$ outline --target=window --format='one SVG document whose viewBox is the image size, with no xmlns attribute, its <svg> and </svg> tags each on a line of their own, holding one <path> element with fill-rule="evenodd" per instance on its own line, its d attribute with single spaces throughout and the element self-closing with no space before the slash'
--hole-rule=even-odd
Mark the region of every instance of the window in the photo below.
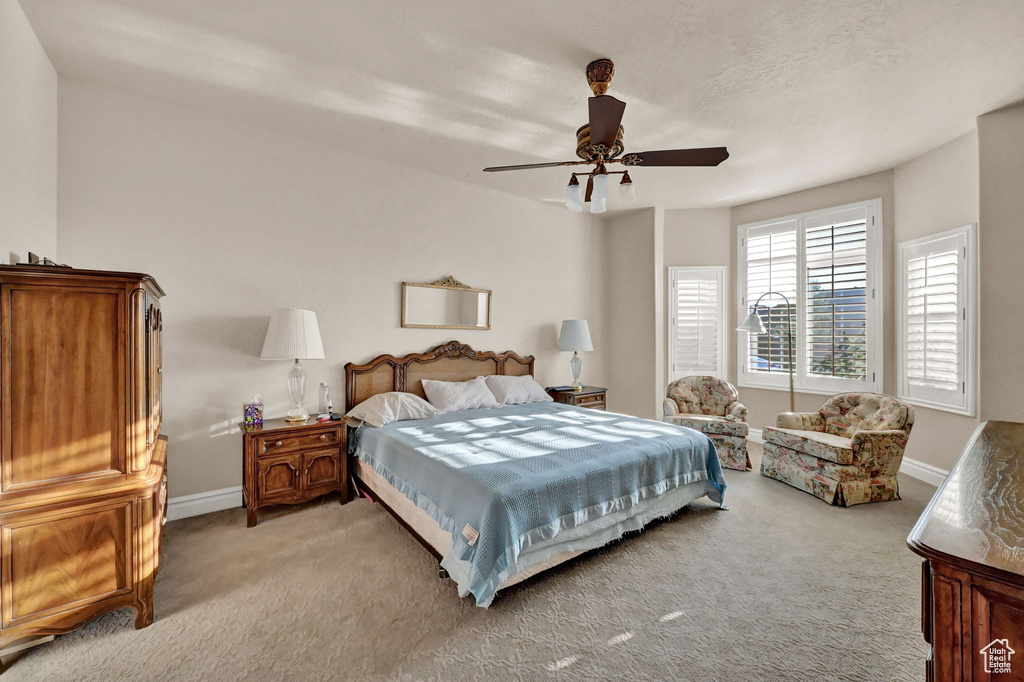
<svg viewBox="0 0 1024 682">
<path fill-rule="evenodd" d="M 711 375 L 726 379 L 725 289 L 727 267 L 669 267 L 669 381 L 691 375 Z"/>
<path fill-rule="evenodd" d="M 899 245 L 900 329 L 898 367 L 899 371 L 898 396 L 913 403 L 968 415 L 975 413 L 974 399 L 976 307 L 976 225 L 959 228 Z"/>
<path fill-rule="evenodd" d="M 881 270 L 881 200 L 873 200 L 739 227 L 739 300 L 740 320 L 746 317 L 760 298 L 756 311 L 768 333 L 761 334 L 742 332 L 739 347 L 739 384 L 765 388 L 787 388 L 791 363 L 797 391 L 828 394 L 856 390 L 879 390 L 881 386 L 881 298 L 879 293 Z"/>
</svg>

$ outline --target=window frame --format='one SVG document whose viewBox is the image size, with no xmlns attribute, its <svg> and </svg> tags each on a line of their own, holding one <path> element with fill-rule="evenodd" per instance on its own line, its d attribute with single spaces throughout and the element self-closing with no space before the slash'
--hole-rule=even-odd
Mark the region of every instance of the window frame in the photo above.
<svg viewBox="0 0 1024 682">
<path fill-rule="evenodd" d="M 678 274 L 684 272 L 716 273 L 720 289 L 718 305 L 718 366 L 715 376 L 728 382 L 729 335 L 727 331 L 728 309 L 728 266 L 669 266 L 667 279 L 668 291 L 668 316 L 667 371 L 669 383 L 688 374 L 676 373 L 675 369 L 676 345 L 676 321 L 677 303 L 676 283 L 679 279 Z"/>
<path fill-rule="evenodd" d="M 883 227 L 882 198 L 876 198 L 737 226 L 737 309 L 740 323 L 749 313 L 747 294 L 747 237 L 750 232 L 764 232 L 773 227 L 792 222 L 797 235 L 796 264 L 796 292 L 796 323 L 794 331 L 794 391 L 801 393 L 828 395 L 845 392 L 881 392 L 883 387 L 884 351 L 883 335 L 884 317 L 883 272 Z M 862 212 L 865 222 L 866 289 L 865 294 L 866 322 L 866 380 L 813 376 L 808 372 L 807 343 L 807 258 L 806 235 L 808 228 L 839 221 Z M 748 371 L 747 365 L 749 344 L 747 332 L 737 331 L 737 383 L 740 387 L 789 391 L 789 373 L 757 373 Z"/>
<path fill-rule="evenodd" d="M 979 282 L 978 223 L 972 223 L 963 226 L 900 243 L 897 248 L 898 304 L 897 347 L 897 397 L 913 405 L 972 417 L 977 415 Z M 909 381 L 907 370 L 908 359 L 905 346 L 907 334 L 908 306 L 907 268 L 910 251 L 936 242 L 963 236 L 963 277 L 957 272 L 958 304 L 961 308 L 961 319 L 964 325 L 963 352 L 960 363 L 963 401 L 962 405 L 908 395 Z M 961 285 L 964 289 L 963 297 L 958 296 Z"/>
</svg>

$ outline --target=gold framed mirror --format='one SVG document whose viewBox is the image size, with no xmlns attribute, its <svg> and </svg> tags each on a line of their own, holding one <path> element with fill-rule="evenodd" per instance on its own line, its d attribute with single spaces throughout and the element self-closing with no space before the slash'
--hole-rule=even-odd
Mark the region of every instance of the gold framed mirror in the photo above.
<svg viewBox="0 0 1024 682">
<path fill-rule="evenodd" d="M 431 283 L 417 283 L 403 282 L 401 326 L 405 328 L 470 329 L 489 330 L 491 323 L 491 290 L 472 288 L 449 276 Z"/>
</svg>

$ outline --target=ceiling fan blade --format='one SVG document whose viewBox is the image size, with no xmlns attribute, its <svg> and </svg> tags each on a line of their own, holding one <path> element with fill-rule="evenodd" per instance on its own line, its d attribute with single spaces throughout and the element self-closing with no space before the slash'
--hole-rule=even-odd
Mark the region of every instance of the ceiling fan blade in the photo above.
<svg viewBox="0 0 1024 682">
<path fill-rule="evenodd" d="M 626 104 L 610 95 L 602 95 L 589 98 L 589 114 L 590 140 L 591 144 L 603 144 L 609 149 L 613 148 Z"/>
<path fill-rule="evenodd" d="M 665 150 L 641 152 L 624 156 L 625 161 L 629 155 L 638 157 L 638 166 L 717 166 L 729 157 L 729 153 L 725 147 L 712 147 L 675 150 Z"/>
<path fill-rule="evenodd" d="M 569 161 L 567 162 L 552 162 L 533 164 L 517 165 L 494 167 L 489 167 L 482 170 L 485 172 L 493 172 L 538 168 L 554 167 L 568 165 L 577 165 L 581 162 L 573 161 Z"/>
<path fill-rule="evenodd" d="M 588 177 L 586 189 L 584 202 L 590 202 L 594 184 L 592 175 Z"/>
</svg>

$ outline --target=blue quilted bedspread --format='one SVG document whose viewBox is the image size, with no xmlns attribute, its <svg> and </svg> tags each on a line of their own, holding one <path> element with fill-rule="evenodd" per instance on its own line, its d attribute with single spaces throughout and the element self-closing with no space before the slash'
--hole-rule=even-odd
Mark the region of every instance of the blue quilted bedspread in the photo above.
<svg viewBox="0 0 1024 682">
<path fill-rule="evenodd" d="M 660 422 L 554 403 L 544 402 L 490 409 L 467 410 L 419 420 L 395 422 L 380 428 L 364 426 L 356 431 L 353 446 L 357 455 L 452 534 L 455 542 L 441 564 L 458 581 L 461 595 L 473 594 L 479 606 L 489 606 L 497 589 L 525 549 L 558 533 L 609 513 L 624 510 L 644 500 L 689 483 L 708 481 L 709 498 L 721 504 L 726 486 L 714 446 L 706 436 L 694 430 Z"/>
</svg>

